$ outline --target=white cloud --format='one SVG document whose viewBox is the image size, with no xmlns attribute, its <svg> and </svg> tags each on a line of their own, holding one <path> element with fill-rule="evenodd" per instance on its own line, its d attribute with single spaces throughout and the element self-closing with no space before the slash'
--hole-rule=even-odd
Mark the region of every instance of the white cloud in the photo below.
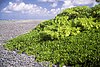
<svg viewBox="0 0 100 67">
<path fill-rule="evenodd" d="M 39 0 L 37 1 L 46 2 L 55 2 L 59 0 Z"/>
<path fill-rule="evenodd" d="M 15 3 L 9 2 L 9 5 L 7 6 L 3 9 L 2 8 L 2 12 L 6 13 L 10 13 L 17 12 L 25 14 L 32 14 L 36 16 L 54 16 L 60 12 L 60 8 L 58 9 L 52 9 L 49 11 L 45 8 L 43 8 L 39 6 L 38 6 L 35 4 L 26 4 L 23 2 L 19 3 Z"/>
<path fill-rule="evenodd" d="M 57 6 L 57 2 L 50 5 L 53 7 L 56 7 Z"/>
<path fill-rule="evenodd" d="M 95 0 L 39 0 L 37 1 L 44 2 L 50 2 L 52 7 L 55 7 L 60 4 L 56 4 L 60 1 L 64 2 L 64 5 L 63 3 L 62 8 L 69 8 L 77 6 L 82 5 L 94 4 L 95 2 Z"/>
<path fill-rule="evenodd" d="M 81 5 L 94 4 L 92 5 L 96 4 L 95 0 L 40 0 L 38 1 L 45 2 L 51 2 L 52 3 L 51 6 L 53 7 L 57 7 L 55 6 L 59 5 L 58 1 L 63 1 L 64 2 L 61 8 L 57 8 L 49 10 L 45 8 L 39 6 L 35 4 L 27 4 L 23 2 L 21 1 L 23 0 L 16 0 L 16 2 L 9 2 L 8 6 L 6 6 L 3 10 L 2 8 L 1 12 L 8 13 L 12 13 L 16 12 L 24 14 L 26 14 L 34 16 L 41 16 L 46 17 L 44 16 L 48 17 L 53 16 L 53 17 L 59 13 L 62 12 L 60 11 L 66 8 L 69 8 L 74 7 L 80 5 Z"/>
<path fill-rule="evenodd" d="M 65 0 L 63 1 L 64 3 L 62 6 L 62 8 L 66 9 L 64 8 L 69 8 L 82 5 L 87 5 L 91 4 L 94 5 L 95 4 L 95 0 Z"/>
<path fill-rule="evenodd" d="M 47 2 L 51 3 L 51 7 L 55 7 L 59 4 L 57 4 L 59 0 L 39 0 L 37 1 L 43 2 Z"/>
<path fill-rule="evenodd" d="M 62 1 L 66 1 L 64 0 L 39 0 L 37 1 L 46 2 L 55 2 Z"/>
<path fill-rule="evenodd" d="M 5 11 L 5 13 L 12 13 L 12 11 Z"/>
<path fill-rule="evenodd" d="M 65 8 L 63 9 L 68 8 L 74 7 L 74 6 L 71 0 L 65 0 L 63 6 L 62 4 L 62 8 Z"/>
<path fill-rule="evenodd" d="M 22 0 L 14 0 L 17 1 L 24 1 Z"/>
<path fill-rule="evenodd" d="M 40 0 L 38 1 L 45 2 L 52 2 L 51 6 L 54 7 L 56 7 L 58 2 L 59 1 L 63 1 L 64 3 L 60 9 L 59 11 L 57 7 L 55 10 L 55 13 L 52 11 L 54 9 L 51 9 L 51 12 L 46 9 L 47 8 L 43 8 L 39 6 L 38 6 L 35 4 L 26 4 L 23 2 L 21 1 L 23 0 L 15 0 L 18 2 L 13 3 L 15 2 L 9 2 L 9 5 L 7 6 L 3 9 L 2 8 L 2 12 L 8 13 L 15 12 L 20 12 L 24 13 L 35 14 L 33 13 L 38 14 L 40 13 L 44 14 L 48 14 L 48 16 L 50 12 L 51 13 L 56 14 L 61 10 L 67 8 L 76 7 L 74 6 L 80 5 L 84 5 L 93 3 L 96 4 L 95 0 Z M 21 3 L 16 3 L 19 2 Z"/>
<path fill-rule="evenodd" d="M 14 2 L 19 3 L 23 2 L 23 0 L 13 0 Z"/>
<path fill-rule="evenodd" d="M 49 11 L 55 15 L 59 13 L 60 13 L 61 9 L 59 8 L 55 9 L 52 9 Z"/>
<path fill-rule="evenodd" d="M 77 5 L 77 4 L 80 5 L 85 5 L 89 4 L 94 3 L 95 0 L 74 0 L 73 3 Z"/>
</svg>

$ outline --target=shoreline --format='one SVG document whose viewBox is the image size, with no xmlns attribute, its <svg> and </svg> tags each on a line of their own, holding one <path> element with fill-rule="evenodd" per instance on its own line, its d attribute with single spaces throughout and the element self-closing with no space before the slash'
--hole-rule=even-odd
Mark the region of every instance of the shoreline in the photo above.
<svg viewBox="0 0 100 67">
<path fill-rule="evenodd" d="M 29 22 L 41 22 L 46 20 L 0 20 L 0 24 L 3 23 L 16 23 Z"/>
<path fill-rule="evenodd" d="M 25 23 L 21 22 L 13 23 L 12 22 L 6 23 L 6 22 L 2 24 L 1 22 L 0 25 L 0 67 L 50 67 L 48 65 L 50 64 L 47 62 L 36 62 L 35 57 L 33 56 L 29 56 L 25 54 L 19 54 L 15 51 L 10 51 L 6 50 L 3 46 L 4 43 L 5 45 L 5 42 L 20 35 L 27 33 L 31 30 L 33 29 L 42 21 L 38 22 L 40 21 L 33 21 L 35 22 L 31 21 L 33 22 L 23 22 Z"/>
</svg>

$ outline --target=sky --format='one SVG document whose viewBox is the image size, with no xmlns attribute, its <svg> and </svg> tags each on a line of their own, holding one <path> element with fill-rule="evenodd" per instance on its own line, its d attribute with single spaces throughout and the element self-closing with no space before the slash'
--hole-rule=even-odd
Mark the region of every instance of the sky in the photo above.
<svg viewBox="0 0 100 67">
<path fill-rule="evenodd" d="M 92 7 L 98 3 L 94 1 L 96 0 L 0 0 L 0 19 L 10 20 L 27 19 L 49 19 L 53 18 L 59 13 L 63 10 L 67 8 L 69 8 L 79 6 L 88 6 Z"/>
</svg>

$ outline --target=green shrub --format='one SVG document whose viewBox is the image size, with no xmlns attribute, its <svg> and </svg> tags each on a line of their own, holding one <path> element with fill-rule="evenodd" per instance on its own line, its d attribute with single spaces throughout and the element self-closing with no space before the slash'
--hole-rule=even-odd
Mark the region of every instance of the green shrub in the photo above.
<svg viewBox="0 0 100 67">
<path fill-rule="evenodd" d="M 48 61 L 54 64 L 60 64 L 60 66 L 64 65 L 71 66 L 88 67 L 95 67 L 100 66 L 100 23 L 98 19 L 96 19 L 100 16 L 99 14 L 95 14 L 93 10 L 96 10 L 97 13 L 100 12 L 95 8 L 98 7 L 100 6 L 100 5 L 96 5 L 98 6 L 91 8 L 83 6 L 84 7 L 78 7 L 70 8 L 65 10 L 59 14 L 53 19 L 43 22 L 42 22 L 34 29 L 29 33 L 19 36 L 18 37 L 11 40 L 6 43 L 5 48 L 11 50 L 19 50 L 19 53 L 23 53 L 23 52 L 29 55 L 35 55 L 37 61 Z M 96 17 L 94 16 L 97 15 Z M 93 13 L 93 16 L 92 14 Z"/>
</svg>

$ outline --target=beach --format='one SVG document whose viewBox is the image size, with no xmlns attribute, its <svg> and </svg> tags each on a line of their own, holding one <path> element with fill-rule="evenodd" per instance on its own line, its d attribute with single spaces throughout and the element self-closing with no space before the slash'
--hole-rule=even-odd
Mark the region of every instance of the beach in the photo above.
<svg viewBox="0 0 100 67">
<path fill-rule="evenodd" d="M 3 45 L 5 43 L 9 40 L 23 34 L 27 33 L 36 27 L 39 23 L 43 21 L 44 20 L 30 20 L 32 21 L 28 20 L 29 21 L 22 20 L 24 21 L 17 21 L 19 22 L 15 21 L 8 21 L 10 22 L 6 21 L 0 21 L 0 67 L 48 67 L 48 63 L 47 62 L 43 62 L 39 63 L 35 61 L 35 57 L 33 56 L 29 56 L 25 54 L 17 54 L 17 52 L 15 51 L 9 51 L 4 48 Z"/>
</svg>

